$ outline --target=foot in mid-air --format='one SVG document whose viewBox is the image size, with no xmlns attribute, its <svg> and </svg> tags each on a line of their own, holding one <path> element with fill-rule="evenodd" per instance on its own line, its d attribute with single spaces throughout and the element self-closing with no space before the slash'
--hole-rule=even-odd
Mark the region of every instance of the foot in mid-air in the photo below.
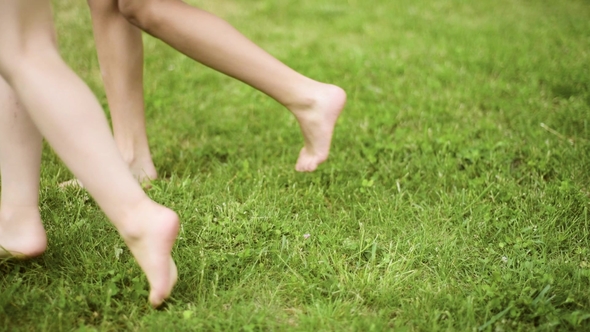
<svg viewBox="0 0 590 332">
<path fill-rule="evenodd" d="M 128 215 L 127 219 L 117 224 L 125 226 L 118 227 L 119 232 L 139 265 L 147 277 L 150 287 L 149 301 L 153 307 L 158 307 L 170 294 L 177 280 L 177 269 L 171 255 L 172 248 L 179 231 L 179 218 L 175 212 L 148 199 L 137 206 L 132 213 Z"/>
<path fill-rule="evenodd" d="M 312 172 L 323 162 L 328 158 L 333 132 L 338 118 L 346 103 L 346 94 L 344 90 L 337 86 L 320 83 L 319 88 L 314 90 L 313 96 L 312 94 L 305 104 L 291 107 L 288 107 L 298 120 L 305 143 L 300 152 L 295 168 L 298 172 Z"/>
</svg>

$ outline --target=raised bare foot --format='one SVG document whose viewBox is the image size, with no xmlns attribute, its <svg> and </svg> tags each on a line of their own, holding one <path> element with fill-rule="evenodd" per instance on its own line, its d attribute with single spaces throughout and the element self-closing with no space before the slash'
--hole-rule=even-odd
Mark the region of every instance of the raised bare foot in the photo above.
<svg viewBox="0 0 590 332">
<path fill-rule="evenodd" d="M 306 105 L 289 108 L 298 120 L 305 143 L 300 152 L 295 168 L 298 172 L 312 172 L 323 162 L 328 158 L 332 136 L 336 122 L 346 102 L 346 94 L 344 90 L 337 86 L 325 84 L 321 84 L 319 89 L 314 90 L 314 96 L 310 98 Z"/>
<path fill-rule="evenodd" d="M 170 294 L 177 280 L 177 269 L 171 255 L 171 251 L 179 230 L 179 219 L 175 212 L 152 201 L 146 201 L 126 220 L 118 228 L 124 240 L 147 277 L 150 287 L 149 301 L 153 307 L 158 307 Z"/>
<path fill-rule="evenodd" d="M 45 231 L 41 222 L 39 211 L 37 206 L 31 207 L 8 207 L 4 206 L 0 212 L 0 258 L 7 258 L 12 257 L 20 259 L 26 259 L 41 255 L 45 251 L 47 244 L 47 240 Z"/>
</svg>

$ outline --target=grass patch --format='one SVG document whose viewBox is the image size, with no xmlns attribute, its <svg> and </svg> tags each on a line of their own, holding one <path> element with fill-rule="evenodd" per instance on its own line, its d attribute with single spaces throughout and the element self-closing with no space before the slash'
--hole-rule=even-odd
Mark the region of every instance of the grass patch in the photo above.
<svg viewBox="0 0 590 332">
<path fill-rule="evenodd" d="M 582 330 L 590 329 L 590 247 L 589 242 L 590 166 L 590 3 L 579 0 L 563 2 L 502 0 L 469 2 L 456 0 L 378 1 L 190 1 L 223 17 L 284 62 L 309 76 L 341 85 L 349 93 L 349 103 L 337 127 L 330 160 L 313 174 L 298 174 L 292 169 L 302 141 L 295 120 L 275 102 L 247 86 L 192 62 L 151 37 L 145 36 L 145 84 L 148 128 L 155 161 L 161 177 L 148 193 L 152 198 L 175 209 L 182 217 L 182 232 L 174 251 L 181 278 L 164 310 L 154 311 L 146 305 L 147 283 L 114 229 L 83 190 L 58 191 L 57 184 L 72 177 L 51 151 L 45 148 L 40 207 L 49 238 L 49 249 L 42 257 L 28 262 L 0 262 L 0 330 L 148 331 L 175 330 L 307 331 Z M 106 106 L 95 53 L 87 7 L 78 1 L 55 1 L 62 56 L 84 78 Z"/>
</svg>

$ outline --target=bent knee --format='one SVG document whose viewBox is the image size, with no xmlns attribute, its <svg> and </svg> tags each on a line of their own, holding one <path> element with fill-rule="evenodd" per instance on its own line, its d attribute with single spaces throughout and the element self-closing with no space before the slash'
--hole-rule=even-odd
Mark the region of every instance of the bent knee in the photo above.
<svg viewBox="0 0 590 332">
<path fill-rule="evenodd" d="M 160 23 L 160 16 L 158 15 L 157 8 L 162 1 L 156 0 L 117 0 L 120 13 L 132 24 L 149 33 L 151 31 L 156 30 Z"/>
<path fill-rule="evenodd" d="M 23 47 L 13 47 L 10 51 L 0 52 L 0 75 L 4 77 L 9 83 L 12 82 L 19 77 L 31 72 L 31 70 L 42 68 L 49 63 L 55 63 L 55 61 L 62 61 L 57 48 L 52 41 L 45 43 L 28 43 Z"/>
</svg>

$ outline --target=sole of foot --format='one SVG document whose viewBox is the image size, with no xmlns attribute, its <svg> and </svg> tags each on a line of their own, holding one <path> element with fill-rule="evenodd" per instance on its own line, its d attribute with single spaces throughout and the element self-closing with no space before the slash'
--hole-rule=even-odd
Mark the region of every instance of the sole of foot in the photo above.
<svg viewBox="0 0 590 332">
<path fill-rule="evenodd" d="M 346 103 L 346 94 L 344 90 L 337 86 L 325 84 L 321 91 L 317 92 L 317 96 L 311 106 L 299 110 L 293 111 L 300 125 L 301 131 L 303 135 L 305 143 L 299 154 L 295 167 L 296 171 L 303 172 L 313 172 L 323 162 L 327 160 L 329 154 L 332 137 L 336 123 Z"/>
</svg>

